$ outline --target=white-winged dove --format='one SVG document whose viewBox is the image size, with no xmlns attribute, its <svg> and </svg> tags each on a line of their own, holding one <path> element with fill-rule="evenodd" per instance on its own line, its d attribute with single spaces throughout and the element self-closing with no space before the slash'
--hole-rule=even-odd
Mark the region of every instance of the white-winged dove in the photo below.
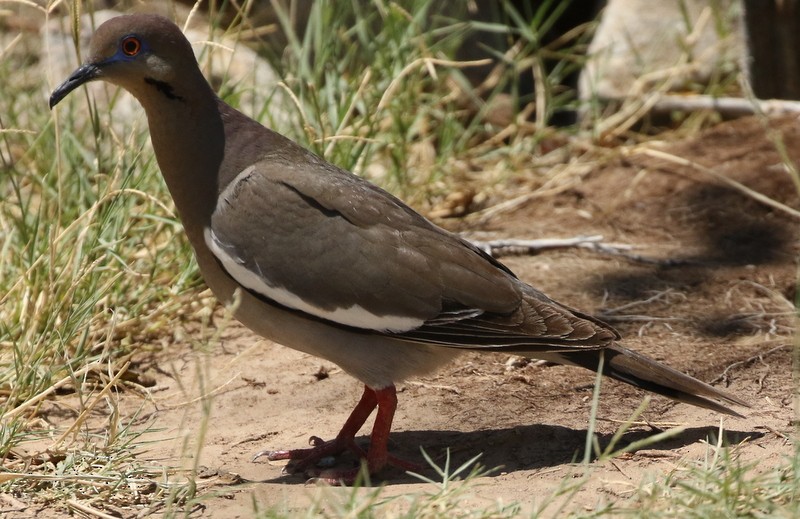
<svg viewBox="0 0 800 519">
<path fill-rule="evenodd" d="M 339 168 L 240 113 L 219 99 L 203 76 L 187 39 L 173 22 L 154 14 L 115 17 L 99 27 L 91 41 L 89 57 L 50 97 L 51 108 L 81 84 L 99 79 L 121 86 L 135 96 L 145 108 L 157 160 L 197 258 L 203 278 L 219 300 L 229 302 L 240 296 L 235 316 L 256 333 L 284 345 L 329 360 L 365 384 L 364 394 L 335 440 L 324 442 L 315 437 L 312 448 L 265 453 L 270 459 L 295 459 L 294 470 L 312 472 L 319 459 L 351 449 L 364 458 L 372 474 L 390 463 L 405 467 L 411 465 L 388 455 L 387 444 L 396 402 L 395 382 L 428 373 L 465 350 L 505 351 L 594 370 L 604 353 L 604 375 L 687 403 L 739 416 L 720 402 L 748 406 L 744 401 L 616 344 L 619 334 L 606 324 L 554 301 L 517 278 L 507 267 L 456 235 L 439 228 L 393 196 L 357 176 Z M 375 408 L 377 414 L 366 454 L 354 442 L 355 435 Z M 332 481 L 352 481 L 358 471 L 345 469 L 325 476 Z"/>
</svg>

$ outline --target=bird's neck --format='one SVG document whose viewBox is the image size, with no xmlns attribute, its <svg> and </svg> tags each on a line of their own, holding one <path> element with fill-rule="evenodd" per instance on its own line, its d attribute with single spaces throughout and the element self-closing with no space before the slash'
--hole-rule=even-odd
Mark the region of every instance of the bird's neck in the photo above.
<svg viewBox="0 0 800 519">
<path fill-rule="evenodd" d="M 221 118 L 214 108 L 217 103 L 203 102 L 187 102 L 181 99 L 150 103 L 143 102 L 148 120 L 151 138 L 157 161 L 190 240 L 194 246 L 197 239 L 202 240 L 202 228 L 208 224 L 216 202 L 217 183 L 216 174 L 224 158 L 225 132 Z"/>
<path fill-rule="evenodd" d="M 194 97 L 140 99 L 146 111 L 152 142 L 158 163 L 176 206 L 189 239 L 196 248 L 202 243 L 204 228 L 209 225 L 220 192 L 245 167 L 257 161 L 267 140 L 258 137 L 264 132 L 271 133 L 265 128 L 232 108 L 215 96 L 209 87 L 208 91 Z"/>
<path fill-rule="evenodd" d="M 173 88 L 168 96 L 157 95 L 137 96 L 144 107 L 147 115 L 152 142 L 158 163 L 178 211 L 186 233 L 200 260 L 204 248 L 204 230 L 209 227 L 221 193 L 243 170 L 270 155 L 302 155 L 306 152 L 284 137 L 266 128 L 220 100 L 203 79 L 204 89 Z"/>
</svg>

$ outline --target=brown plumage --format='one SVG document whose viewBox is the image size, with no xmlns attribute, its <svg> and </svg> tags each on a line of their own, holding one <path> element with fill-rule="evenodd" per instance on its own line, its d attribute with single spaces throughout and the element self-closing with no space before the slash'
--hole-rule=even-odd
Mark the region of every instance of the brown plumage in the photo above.
<svg viewBox="0 0 800 519">
<path fill-rule="evenodd" d="M 395 382 L 432 371 L 464 350 L 507 351 L 596 370 L 601 352 L 606 356 L 603 374 L 656 393 L 720 412 L 737 415 L 724 404 L 747 405 L 742 400 L 618 345 L 619 334 L 603 322 L 559 304 L 517 278 L 509 269 L 459 237 L 435 226 L 392 195 L 329 163 L 233 109 L 218 98 L 200 72 L 188 41 L 171 21 L 154 15 L 134 15 L 115 18 L 100 26 L 92 39 L 88 61 L 51 94 L 51 108 L 79 85 L 99 78 L 131 91 L 145 109 L 157 158 L 206 282 L 219 299 L 226 303 L 241 295 L 236 317 L 257 333 L 282 344 L 332 361 L 365 384 L 364 395 L 336 439 L 327 443 L 317 439 L 311 449 L 267 452 L 270 459 L 297 459 L 296 469 L 313 471 L 314 461 L 349 448 L 364 456 L 372 473 L 389 463 L 410 466 L 387 453 L 388 436 L 396 403 Z M 352 440 L 375 407 L 378 411 L 367 454 L 361 451 Z M 353 480 L 354 470 L 329 474 L 330 480 Z"/>
</svg>

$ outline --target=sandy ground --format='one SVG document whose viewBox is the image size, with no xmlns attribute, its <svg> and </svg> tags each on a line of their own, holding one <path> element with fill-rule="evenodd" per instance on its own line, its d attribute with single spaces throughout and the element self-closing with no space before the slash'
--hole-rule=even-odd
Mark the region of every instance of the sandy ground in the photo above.
<svg viewBox="0 0 800 519">
<path fill-rule="evenodd" d="M 608 242 L 634 244 L 639 255 L 676 261 L 674 265 L 645 264 L 620 257 L 573 249 L 502 260 L 521 277 L 562 302 L 609 319 L 625 337 L 623 344 L 730 391 L 753 404 L 745 419 L 726 417 L 656 397 L 642 417 L 654 426 L 636 425 L 621 440 L 620 447 L 674 424 L 688 427 L 678 437 L 617 458 L 613 463 L 594 464 L 590 479 L 566 506 L 575 511 L 629 496 L 648 477 L 660 477 L 705 456 L 722 423 L 725 441 L 735 445 L 742 460 L 758 460 L 765 471 L 792 450 L 782 433 L 792 431 L 791 328 L 800 222 L 692 169 L 641 156 L 615 161 L 593 172 L 580 187 L 530 204 L 477 229 L 462 222 L 449 223 L 491 237 L 531 238 L 602 234 Z M 256 500 L 261 507 L 304 510 L 320 492 L 325 502 L 350 491 L 306 485 L 302 477 L 281 475 L 281 466 L 250 459 L 259 449 L 304 447 L 310 434 L 333 438 L 361 394 L 361 386 L 337 367 L 258 338 L 232 323 L 211 351 L 203 352 L 187 343 L 169 348 L 156 356 L 138 355 L 134 369 L 154 378 L 147 399 L 133 391 L 123 394 L 123 408 L 144 407 L 136 426 L 154 428 L 146 437 L 156 441 L 138 455 L 169 466 L 202 466 L 204 503 L 193 515 L 220 518 L 248 517 Z M 509 365 L 509 356 L 467 354 L 435 375 L 399 384 L 399 406 L 392 439 L 395 454 L 421 462 L 420 446 L 441 463 L 448 448 L 455 466 L 482 452 L 484 466 L 501 468 L 480 479 L 468 502 L 476 506 L 519 501 L 525 511 L 532 510 L 580 468 L 570 462 L 582 457 L 595 374 L 575 368 L 537 364 Z M 745 119 L 719 125 L 696 138 L 665 147 L 668 152 L 698 162 L 792 207 L 800 207 L 797 193 L 760 121 Z M 601 445 L 606 445 L 619 426 L 641 403 L 644 393 L 612 381 L 603 383 L 597 428 Z M 434 488 L 402 473 L 385 473 L 386 495 L 429 492 Z M 773 120 L 795 162 L 800 162 L 800 127 L 793 118 Z M 213 396 L 205 437 L 199 441 L 203 412 L 199 380 Z"/>
</svg>

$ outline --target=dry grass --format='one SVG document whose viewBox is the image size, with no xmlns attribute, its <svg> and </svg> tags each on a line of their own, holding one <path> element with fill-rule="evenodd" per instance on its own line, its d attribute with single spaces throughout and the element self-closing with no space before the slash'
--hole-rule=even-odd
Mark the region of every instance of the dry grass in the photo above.
<svg viewBox="0 0 800 519">
<path fill-rule="evenodd" d="M 92 517 L 174 515 L 194 510 L 206 488 L 196 477 L 198 467 L 151 463 L 138 458 L 153 424 L 120 406 L 121 394 L 148 395 L 134 359 L 180 341 L 186 329 L 200 330 L 215 306 L 203 287 L 158 172 L 144 130 L 110 138 L 116 123 L 107 108 L 76 94 L 53 114 L 46 107 L 44 71 L 39 66 L 38 34 L 6 26 L 0 50 L 0 79 L 6 95 L 0 96 L 0 169 L 6 179 L 0 199 L 0 434 L 0 494 L 20 507 L 34 506 Z M 544 114 L 558 107 L 559 99 L 545 96 L 549 84 L 535 42 L 525 39 L 527 27 L 511 27 L 518 42 L 474 96 L 461 72 L 474 64 L 454 62 L 449 55 L 465 32 L 464 24 L 431 14 L 436 2 L 418 0 L 405 9 L 394 3 L 375 2 L 375 13 L 347 13 L 328 2 L 316 2 L 305 41 L 291 36 L 287 56 L 272 56 L 293 109 L 279 122 L 290 135 L 337 163 L 356 170 L 409 199 L 419 208 L 486 221 L 535 198 L 544 198 L 574 187 L 595 167 L 620 154 L 544 125 Z M 747 482 L 747 470 L 717 448 L 706 466 L 693 469 L 682 480 L 656 483 L 640 492 L 633 514 L 671 502 L 690 511 L 700 499 L 711 515 L 722 513 L 733 481 L 744 502 L 737 509 L 745 512 L 792 503 L 797 457 L 770 474 L 770 480 Z M 407 517 L 512 517 L 518 510 L 513 506 L 469 512 L 458 504 L 470 485 L 453 483 L 457 479 L 473 480 L 482 473 L 473 465 L 441 468 L 433 493 L 410 497 L 402 507 Z M 533 65 L 540 89 L 535 99 L 514 99 L 517 116 L 500 128 L 487 120 L 487 111 L 519 69 Z M 384 505 L 378 488 L 366 498 L 360 493 L 334 508 L 333 516 L 379 516 Z M 10 4 L 16 18 L 37 25 L 45 21 L 44 11 L 21 2 Z M 621 122 L 606 121 L 620 135 L 641 112 L 635 111 Z M 375 16 L 381 16 L 383 32 L 366 32 Z M 575 490 L 575 482 L 567 482 L 553 502 Z M 241 24 L 244 37 L 268 32 Z M 215 341 L 214 331 L 206 331 L 197 342 Z M 278 517 L 277 511 L 255 510 L 257 516 Z M 223 95 L 235 104 L 236 94 L 223 86 Z M 332 72 L 317 63 L 337 63 L 340 68 Z M 568 53 L 570 44 L 561 41 L 559 52 Z M 463 194 L 462 199 L 446 199 L 452 191 Z M 203 402 L 209 403 L 214 389 L 206 390 Z M 349 16 L 366 16 L 353 26 Z M 554 151 L 539 153 L 556 142 Z M 473 104 L 459 104 L 466 96 Z"/>
</svg>

